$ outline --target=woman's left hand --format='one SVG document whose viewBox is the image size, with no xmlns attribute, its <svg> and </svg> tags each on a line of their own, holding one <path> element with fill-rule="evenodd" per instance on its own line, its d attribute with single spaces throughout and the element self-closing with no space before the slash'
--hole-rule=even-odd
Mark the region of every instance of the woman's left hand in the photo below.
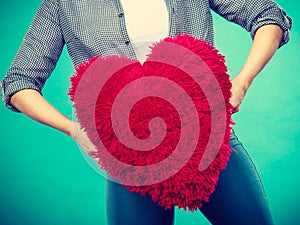
<svg viewBox="0 0 300 225">
<path fill-rule="evenodd" d="M 231 91 L 232 95 L 230 99 L 230 102 L 233 107 L 232 113 L 235 113 L 239 111 L 240 110 L 240 106 L 243 100 L 250 85 L 241 75 L 237 75 L 231 80 L 232 86 Z"/>
</svg>

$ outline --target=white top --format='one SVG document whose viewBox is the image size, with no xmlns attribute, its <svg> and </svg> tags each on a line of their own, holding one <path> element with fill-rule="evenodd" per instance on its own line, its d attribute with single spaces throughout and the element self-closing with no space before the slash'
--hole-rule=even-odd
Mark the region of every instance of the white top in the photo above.
<svg viewBox="0 0 300 225">
<path fill-rule="evenodd" d="M 146 56 L 151 50 L 149 46 L 158 41 L 168 36 L 169 23 L 168 20 L 168 13 L 166 5 L 165 0 L 121 0 L 121 2 L 124 12 L 126 27 L 130 40 L 132 44 L 138 60 L 142 63 L 146 60 Z"/>
</svg>

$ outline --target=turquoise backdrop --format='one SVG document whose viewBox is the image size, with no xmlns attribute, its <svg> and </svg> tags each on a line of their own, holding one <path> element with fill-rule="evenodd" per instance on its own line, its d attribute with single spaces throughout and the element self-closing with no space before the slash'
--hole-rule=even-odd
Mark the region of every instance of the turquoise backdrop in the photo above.
<svg viewBox="0 0 300 225">
<path fill-rule="evenodd" d="M 0 136 L 0 225 L 64 225 L 68 223 L 75 225 L 105 225 L 105 180 L 88 165 L 87 160 L 72 139 L 61 133 L 31 120 L 20 114 L 14 113 L 8 110 L 1 103 L 0 108 L 1 121 Z M 237 124 L 235 130 L 254 161 L 262 179 L 276 225 L 295 225 L 300 224 L 300 215 L 298 211 L 300 206 L 300 177 L 299 173 L 300 145 L 299 116 L 300 78 L 299 52 L 300 47 L 299 4 L 297 0 L 277 0 L 293 19 L 293 28 L 291 34 L 291 41 L 281 49 L 257 78 L 251 87 L 239 113 L 233 116 Z M 1 30 L 0 41 L 0 80 L 3 78 L 10 65 L 28 27 L 41 1 L 37 0 L 26 1 L 16 0 L 12 1 L 2 1 L 0 19 Z M 245 59 L 251 43 L 249 34 L 236 25 L 227 22 L 214 14 L 217 41 L 217 46 L 226 57 L 231 76 L 237 74 Z M 64 50 L 56 69 L 44 88 L 44 96 L 58 109 L 71 118 L 72 114 L 71 104 L 67 95 L 69 85 L 69 77 L 74 71 L 66 51 Z M 209 224 L 200 212 L 192 213 L 176 210 L 176 225 L 183 224 Z"/>
</svg>

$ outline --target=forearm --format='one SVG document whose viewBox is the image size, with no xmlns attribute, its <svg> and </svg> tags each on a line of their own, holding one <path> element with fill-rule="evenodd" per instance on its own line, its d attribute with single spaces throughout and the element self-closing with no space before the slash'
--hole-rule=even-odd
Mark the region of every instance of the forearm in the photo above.
<svg viewBox="0 0 300 225">
<path fill-rule="evenodd" d="M 264 67 L 272 57 L 278 48 L 283 36 L 283 30 L 277 25 L 272 24 L 263 26 L 256 31 L 251 49 L 244 65 L 238 76 L 240 81 L 242 81 L 245 85 L 250 86 L 250 85 L 254 79 L 258 74 Z"/>
<path fill-rule="evenodd" d="M 71 120 L 66 117 L 45 100 L 38 91 L 31 89 L 25 89 L 18 92 L 11 97 L 11 104 L 15 107 L 21 112 L 33 119 L 43 124 L 47 125 L 65 133 L 70 136 L 73 136 L 73 124 L 72 120 Z"/>
<path fill-rule="evenodd" d="M 230 101 L 233 107 L 233 113 L 238 112 L 241 104 L 248 89 L 254 79 L 258 74 L 264 67 L 272 57 L 278 48 L 283 35 L 283 31 L 279 26 L 275 25 L 266 25 L 259 28 L 256 32 L 251 49 L 244 65 L 240 73 L 231 80 L 232 86 L 231 90 L 232 94 Z"/>
</svg>

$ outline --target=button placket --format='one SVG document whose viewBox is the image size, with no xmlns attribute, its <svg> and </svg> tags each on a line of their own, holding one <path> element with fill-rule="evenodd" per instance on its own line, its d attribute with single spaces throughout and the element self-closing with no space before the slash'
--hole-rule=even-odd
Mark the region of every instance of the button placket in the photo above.
<svg viewBox="0 0 300 225">
<path fill-rule="evenodd" d="M 119 19 L 120 21 L 120 27 L 122 35 L 124 39 L 124 44 L 129 47 L 128 48 L 130 56 L 131 57 L 135 59 L 137 59 L 136 53 L 135 52 L 131 44 L 129 36 L 126 28 L 126 24 L 125 17 L 122 5 L 120 1 L 121 0 L 114 0 L 117 10 Z"/>
<path fill-rule="evenodd" d="M 176 20 L 177 6 L 177 0 L 165 0 L 166 2 L 167 7 L 169 15 L 169 31 L 168 35 L 174 37 L 177 33 L 177 28 L 176 24 L 177 24 Z"/>
</svg>

